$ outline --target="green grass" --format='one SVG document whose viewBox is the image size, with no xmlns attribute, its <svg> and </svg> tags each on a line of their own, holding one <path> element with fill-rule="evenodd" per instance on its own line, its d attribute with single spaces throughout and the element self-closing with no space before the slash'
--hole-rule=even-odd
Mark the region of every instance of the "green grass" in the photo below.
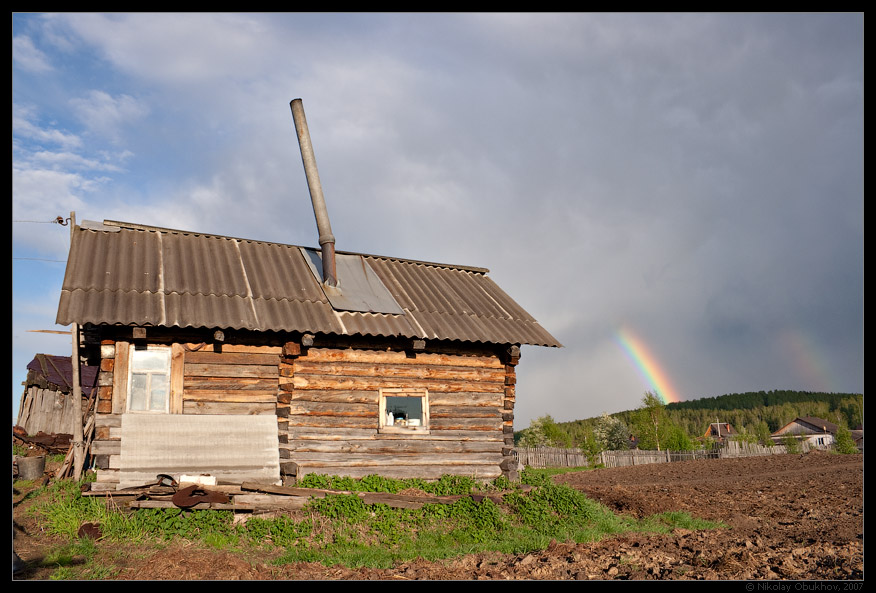
<svg viewBox="0 0 876 593">
<path fill-rule="evenodd" d="M 546 548 L 550 541 L 583 543 L 629 532 L 662 533 L 679 527 L 689 529 L 710 529 L 719 525 L 695 519 L 685 513 L 665 513 L 641 520 L 618 515 L 569 486 L 551 482 L 549 471 L 525 471 L 522 478 L 531 489 L 514 488 L 504 479 L 484 487 L 467 478 L 447 476 L 436 482 L 389 480 L 375 476 L 357 480 L 319 476 L 305 482 L 306 486 L 341 488 L 351 491 L 398 491 L 415 487 L 433 494 L 466 494 L 485 491 L 504 492 L 501 505 L 485 498 L 478 503 L 466 496 L 452 504 L 426 504 L 420 509 L 397 509 L 381 504 L 366 504 L 356 495 L 332 495 L 310 501 L 302 514 L 273 518 L 253 518 L 238 524 L 230 511 L 185 511 L 178 509 L 142 509 L 129 514 L 107 509 L 102 498 L 81 496 L 79 485 L 69 480 L 56 482 L 41 491 L 35 509 L 48 532 L 66 538 L 69 543 L 57 549 L 57 558 L 47 559 L 43 566 L 56 566 L 55 579 L 101 579 L 113 574 L 113 567 L 97 565 L 95 543 L 77 538 L 78 527 L 84 522 L 98 522 L 105 537 L 98 546 L 109 543 L 156 545 L 179 537 L 208 547 L 248 553 L 268 551 L 276 564 L 306 561 L 357 567 L 387 568 L 398 562 L 415 559 L 438 560 L 478 552 L 524 553 Z"/>
<path fill-rule="evenodd" d="M 548 477 L 570 473 L 587 471 L 603 467 L 601 464 L 593 466 L 573 467 L 540 468 L 526 468 L 525 473 L 532 477 L 539 476 Z"/>
</svg>

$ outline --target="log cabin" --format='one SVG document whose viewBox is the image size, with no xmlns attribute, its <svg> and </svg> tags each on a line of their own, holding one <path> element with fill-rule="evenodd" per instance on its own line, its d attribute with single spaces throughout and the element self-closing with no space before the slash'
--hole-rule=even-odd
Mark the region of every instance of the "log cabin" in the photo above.
<svg viewBox="0 0 876 593">
<path fill-rule="evenodd" d="M 487 269 L 336 251 L 301 100 L 290 102 L 318 231 L 319 249 L 109 221 L 75 223 L 56 323 L 84 328 L 85 352 L 99 351 L 98 403 L 92 452 L 98 469 L 96 488 L 109 490 L 153 483 L 158 475 L 176 476 L 206 473 L 220 481 L 283 484 L 310 473 L 360 477 L 373 474 L 399 478 L 437 479 L 446 474 L 486 479 L 517 476 L 512 437 L 517 368 L 521 344 L 555 347 L 562 345 L 488 277 Z"/>
<path fill-rule="evenodd" d="M 371 474 L 436 479 L 447 473 L 491 480 L 504 474 L 514 480 L 513 425 L 517 367 L 522 344 L 553 347 L 562 345 L 489 278 L 487 269 L 334 251 L 336 286 L 326 285 L 320 262 L 325 250 L 112 221 L 85 222 L 72 228 L 70 249 L 56 322 L 82 326 L 81 351 L 100 365 L 95 435 L 91 451 L 98 473 L 93 489 L 111 490 L 154 483 L 158 475 L 208 474 L 223 482 L 294 483 L 295 478 L 311 473 L 360 477 Z"/>
</svg>

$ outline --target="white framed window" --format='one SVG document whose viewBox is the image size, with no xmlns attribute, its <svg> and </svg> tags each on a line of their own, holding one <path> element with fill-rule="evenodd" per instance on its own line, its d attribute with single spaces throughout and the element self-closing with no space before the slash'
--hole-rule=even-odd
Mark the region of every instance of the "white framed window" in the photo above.
<svg viewBox="0 0 876 593">
<path fill-rule="evenodd" d="M 171 348 L 167 347 L 155 346 L 149 346 L 145 348 L 133 347 L 130 351 L 128 396 L 127 401 L 127 409 L 131 412 L 167 413 L 169 408 Z"/>
<path fill-rule="evenodd" d="M 389 434 L 429 434 L 429 408 L 428 391 L 424 389 L 390 388 L 379 389 L 379 432 Z"/>
</svg>

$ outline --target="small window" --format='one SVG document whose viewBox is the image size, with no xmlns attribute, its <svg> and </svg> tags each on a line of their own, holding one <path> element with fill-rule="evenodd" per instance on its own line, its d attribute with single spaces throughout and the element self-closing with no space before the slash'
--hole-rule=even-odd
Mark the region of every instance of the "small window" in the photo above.
<svg viewBox="0 0 876 593">
<path fill-rule="evenodd" d="M 379 400 L 379 432 L 384 433 L 413 434 L 429 432 L 429 415 L 428 392 L 424 389 L 381 389 Z"/>
<path fill-rule="evenodd" d="M 170 349 L 165 347 L 131 348 L 130 373 L 130 380 L 128 394 L 128 410 L 136 412 L 168 413 L 168 407 L 170 384 L 170 364 L 171 356 Z"/>
</svg>

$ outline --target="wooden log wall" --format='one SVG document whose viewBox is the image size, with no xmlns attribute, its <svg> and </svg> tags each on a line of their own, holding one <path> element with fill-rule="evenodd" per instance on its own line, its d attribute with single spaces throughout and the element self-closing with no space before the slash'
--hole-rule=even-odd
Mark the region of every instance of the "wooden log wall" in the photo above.
<svg viewBox="0 0 876 593">
<path fill-rule="evenodd" d="M 514 480 L 518 463 L 513 454 L 513 417 L 518 349 L 446 347 L 415 352 L 395 342 L 382 344 L 360 340 L 319 341 L 312 347 L 303 347 L 300 341 L 261 345 L 257 335 L 240 344 L 199 342 L 197 337 L 166 334 L 154 337 L 152 343 L 172 344 L 170 414 L 277 414 L 281 472 L 290 476 L 318 473 L 358 477 L 376 473 L 390 477 L 436 479 L 445 474 L 465 475 L 480 479 L 492 479 L 504 474 Z M 130 337 L 104 336 L 101 342 L 96 431 L 92 451 L 99 471 L 93 490 L 114 490 L 118 484 L 121 443 L 121 419 L 126 410 L 129 350 L 133 343 Z M 426 434 L 388 434 L 377 431 L 380 388 L 428 389 L 430 429 Z"/>
<path fill-rule="evenodd" d="M 299 476 L 312 473 L 360 477 L 371 474 L 400 478 L 436 479 L 445 474 L 465 475 L 480 479 L 491 479 L 502 475 L 512 460 L 513 434 L 514 361 L 504 361 L 494 351 L 477 351 L 412 352 L 390 346 L 384 348 L 321 343 L 309 348 L 288 347 L 280 367 L 279 405 L 288 409 L 287 433 L 281 436 L 281 469 Z M 379 392 L 380 388 L 428 389 L 429 433 L 386 434 L 378 431 Z"/>
<path fill-rule="evenodd" d="M 220 353 L 211 345 L 199 350 L 186 350 L 184 354 L 182 405 L 182 414 L 232 414 L 247 415 L 276 413 L 280 356 L 281 348 L 268 346 L 223 345 Z"/>
<path fill-rule="evenodd" d="M 232 415 L 276 414 L 281 346 L 253 344 L 224 344 L 185 342 L 173 342 L 172 346 L 170 408 L 171 414 L 209 414 Z M 133 347 L 131 341 L 106 338 L 100 342 L 101 371 L 98 380 L 98 400 L 95 437 L 91 450 L 98 472 L 94 490 L 114 490 L 119 482 L 121 443 L 121 418 L 126 409 L 129 350 Z M 156 343 L 167 343 L 167 337 L 161 337 Z"/>
</svg>

